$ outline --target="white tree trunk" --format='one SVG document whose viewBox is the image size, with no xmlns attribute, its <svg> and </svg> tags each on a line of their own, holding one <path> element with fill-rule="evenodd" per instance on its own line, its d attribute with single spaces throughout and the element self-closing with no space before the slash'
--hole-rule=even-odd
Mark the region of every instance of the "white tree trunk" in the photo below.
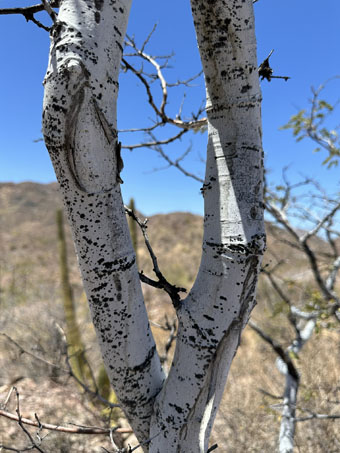
<svg viewBox="0 0 340 453">
<path fill-rule="evenodd" d="M 205 202 L 204 237 L 201 265 L 196 281 L 188 296 L 177 309 L 179 329 L 174 362 L 165 382 L 147 317 L 122 202 L 119 183 L 120 160 L 117 143 L 116 118 L 117 82 L 123 42 L 131 0 L 63 0 L 52 34 L 49 67 L 46 75 L 43 122 L 45 140 L 54 165 L 73 233 L 84 284 L 108 374 L 124 410 L 139 440 L 154 439 L 143 449 L 152 453 L 203 453 L 207 451 L 210 432 L 232 360 L 236 352 L 242 330 L 255 303 L 255 291 L 260 262 L 265 246 L 262 195 L 262 158 L 260 104 L 261 98 L 258 79 L 252 0 L 192 0 L 192 10 L 206 79 L 208 128 L 209 134 L 206 175 L 203 189 Z"/>
<path fill-rule="evenodd" d="M 260 262 L 265 246 L 262 201 L 262 155 L 260 105 L 261 97 L 258 78 L 252 1 L 191 0 L 193 15 L 205 76 L 207 94 L 208 142 L 206 174 L 203 189 L 205 205 L 203 252 L 199 272 L 194 286 L 178 312 L 179 330 L 174 361 L 167 380 L 156 402 L 150 434 L 158 436 L 154 439 L 152 452 L 178 452 L 195 453 L 207 451 L 209 437 L 215 415 L 220 402 L 230 366 L 237 349 L 241 332 L 255 303 L 255 291 Z"/>
<path fill-rule="evenodd" d="M 118 91 L 118 79 L 123 44 L 130 6 L 130 0 L 62 0 L 57 22 L 52 32 L 49 64 L 45 80 L 45 92 L 43 112 L 43 129 L 46 144 L 53 162 L 73 234 L 84 285 L 108 375 L 129 420 L 137 436 L 144 440 L 148 438 L 150 419 L 154 398 L 162 386 L 164 377 L 149 325 L 122 200 L 119 182 L 119 150 L 117 145 L 116 106 Z"/>
<path fill-rule="evenodd" d="M 280 358 L 277 358 L 276 365 L 281 374 L 285 377 L 285 386 L 279 438 L 279 453 L 293 453 L 294 449 L 294 440 L 296 424 L 296 414 L 297 398 L 300 380 L 295 368 L 290 371 L 286 363 Z M 300 319 L 300 323 L 296 325 L 299 333 L 287 350 L 297 356 L 299 355 L 305 344 L 310 339 L 316 328 L 318 318 L 322 312 L 316 313 L 304 312 L 291 305 L 291 311 L 293 315 Z M 340 257 L 337 257 L 334 261 L 328 276 L 324 282 L 325 287 L 327 291 L 333 291 L 337 274 L 340 266 Z M 301 327 L 302 319 L 307 319 L 307 322 Z"/>
</svg>

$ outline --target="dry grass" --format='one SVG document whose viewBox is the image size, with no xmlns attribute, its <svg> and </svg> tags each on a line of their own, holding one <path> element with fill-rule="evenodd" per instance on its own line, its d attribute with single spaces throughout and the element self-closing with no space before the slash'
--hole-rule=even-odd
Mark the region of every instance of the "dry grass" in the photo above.
<svg viewBox="0 0 340 453">
<path fill-rule="evenodd" d="M 32 352 L 64 367 L 55 322 L 63 326 L 63 314 L 61 308 L 56 240 L 55 213 L 58 203 L 56 185 L 44 186 L 31 185 L 0 185 L 0 213 L 2 220 L 0 269 L 1 307 L 0 330 L 6 332 Z M 233 363 L 223 401 L 214 426 L 212 441 L 217 442 L 221 453 L 276 452 L 280 420 L 280 400 L 265 395 L 262 391 L 278 396 L 282 395 L 284 382 L 275 367 L 275 353 L 248 328 L 244 332 L 241 345 Z M 21 395 L 23 415 L 33 418 L 36 411 L 42 420 L 51 423 L 65 423 L 70 421 L 82 424 L 103 425 L 101 411 L 79 389 L 72 380 L 23 354 L 19 354 L 16 348 L 0 337 L 0 403 L 15 381 Z M 339 325 L 332 330 L 322 329 L 308 343 L 296 363 L 301 374 L 298 407 L 321 413 L 340 413 Z M 199 265 L 202 233 L 202 218 L 189 214 L 176 213 L 166 216 L 155 216 L 150 220 L 149 235 L 162 269 L 172 283 L 189 288 L 194 279 Z M 291 252 L 270 234 L 269 239 L 269 252 L 264 260 L 275 262 L 275 255 L 287 260 L 280 270 L 280 279 L 286 280 L 287 290 L 298 301 L 303 301 L 305 296 L 314 287 L 306 270 L 306 261 L 298 251 Z M 295 453 L 328 453 L 340 451 L 340 420 L 332 421 L 304 421 L 297 425 Z M 289 344 L 294 333 L 286 318 L 284 306 L 264 279 L 260 284 L 258 304 L 253 316 L 266 332 L 272 335 L 285 346 Z M 80 279 L 69 233 L 68 244 L 72 284 L 75 291 L 80 322 L 85 341 L 89 348 L 88 354 L 95 370 L 101 361 L 81 287 Z M 50 434 L 44 442 L 46 453 L 100 451 L 101 446 L 110 449 L 107 439 Z M 143 287 L 150 319 L 162 324 L 165 313 L 171 320 L 174 312 L 168 296 L 157 290 Z M 15 424 L 0 417 L 0 432 L 4 441 L 21 446 L 25 440 Z M 140 266 L 148 276 L 153 270 L 140 236 L 138 250 Z M 152 327 L 161 354 L 168 336 L 163 330 Z M 8 409 L 15 410 L 14 401 Z"/>
</svg>

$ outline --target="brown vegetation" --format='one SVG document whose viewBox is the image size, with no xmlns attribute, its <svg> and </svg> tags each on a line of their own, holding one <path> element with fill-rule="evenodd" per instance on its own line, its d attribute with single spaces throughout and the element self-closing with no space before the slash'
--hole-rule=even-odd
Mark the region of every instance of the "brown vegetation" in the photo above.
<svg viewBox="0 0 340 453">
<path fill-rule="evenodd" d="M 0 329 L 33 354 L 57 365 L 53 367 L 24 353 L 4 336 L 0 336 L 0 405 L 4 401 L 12 385 L 16 386 L 20 394 L 22 415 L 33 420 L 36 412 L 42 422 L 60 424 L 75 423 L 83 425 L 107 426 L 102 412 L 103 408 L 82 391 L 65 370 L 65 358 L 59 327 L 64 327 L 64 315 L 62 310 L 55 213 L 60 204 L 56 185 L 22 184 L 0 184 L 0 310 Z M 247 328 L 242 338 L 241 346 L 234 361 L 223 402 L 215 423 L 213 442 L 218 442 L 220 453 L 274 452 L 277 447 L 283 379 L 275 367 L 275 353 L 253 332 Z M 324 414 L 340 413 L 339 327 L 327 328 L 320 322 L 316 333 L 306 346 L 301 357 L 295 359 L 295 364 L 302 374 L 298 408 Z M 159 267 L 171 283 L 189 288 L 193 281 L 199 266 L 202 232 L 202 218 L 188 213 L 167 214 L 150 217 L 148 230 L 150 241 L 159 259 Z M 312 420 L 298 423 L 296 438 L 296 453 L 327 453 L 340 451 L 340 420 Z M 293 251 L 278 241 L 283 232 L 269 228 L 269 250 L 264 263 L 270 263 L 277 255 L 286 262 L 280 269 L 280 278 L 291 284 L 291 290 L 298 298 L 302 291 L 312 290 L 310 276 L 306 270 L 306 261 L 300 251 Z M 288 345 L 292 332 L 282 303 L 266 281 L 261 280 L 258 301 L 253 317 L 267 332 L 274 335 L 284 345 Z M 69 253 L 70 278 L 76 302 L 78 319 L 89 359 L 94 370 L 101 363 L 82 288 L 69 230 L 67 228 L 67 242 Z M 57 453 L 66 452 L 104 451 L 101 447 L 113 450 L 108 436 L 84 436 L 73 434 L 50 433 L 42 444 L 45 452 Z M 164 325 L 164 315 L 170 320 L 175 316 L 169 296 L 161 291 L 143 285 L 150 318 L 155 324 L 152 328 L 162 355 L 169 334 L 156 324 Z M 13 447 L 27 444 L 27 438 L 14 422 L 0 416 L 0 443 Z M 138 239 L 139 268 L 152 278 L 152 265 L 141 236 Z M 5 410 L 15 413 L 16 403 L 12 396 Z M 323 248 L 323 242 L 317 239 L 316 247 Z"/>
</svg>

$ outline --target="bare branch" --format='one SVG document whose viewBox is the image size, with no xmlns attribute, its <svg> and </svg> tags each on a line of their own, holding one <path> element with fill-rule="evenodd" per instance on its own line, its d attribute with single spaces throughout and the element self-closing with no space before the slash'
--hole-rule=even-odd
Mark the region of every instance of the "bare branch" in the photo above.
<svg viewBox="0 0 340 453">
<path fill-rule="evenodd" d="M 182 173 L 186 176 L 187 176 L 199 182 L 204 183 L 204 180 L 193 173 L 189 172 L 186 170 L 184 168 L 180 163 L 180 161 L 184 159 L 189 152 L 191 151 L 191 147 L 188 148 L 180 157 L 175 160 L 171 159 L 167 153 L 165 153 L 160 143 L 158 143 L 153 145 L 153 149 L 159 153 L 164 160 L 168 163 L 169 167 L 172 166 L 176 168 Z M 156 140 L 151 133 L 149 134 Z"/>
<path fill-rule="evenodd" d="M 46 31 L 50 31 L 50 27 L 44 25 L 33 16 L 33 15 L 46 9 L 45 5 L 42 3 L 40 4 L 34 5 L 27 7 L 22 7 L 8 8 L 0 9 L 0 15 L 23 15 L 27 22 L 31 21 L 39 27 Z M 56 14 L 53 10 L 52 7 L 56 8 L 59 7 L 59 1 L 57 0 L 51 1 L 51 3 L 47 2 L 47 0 L 43 0 L 48 4 L 47 6 L 50 10 L 49 14 L 52 18 L 53 15 L 56 19 Z M 55 22 L 55 20 L 52 21 Z"/>
<path fill-rule="evenodd" d="M 168 83 L 166 80 L 162 70 L 168 67 L 168 60 L 172 55 L 169 56 L 155 57 L 145 52 L 145 48 L 156 28 L 156 24 L 140 48 L 136 44 L 134 38 L 128 36 L 128 41 L 125 43 L 134 50 L 134 53 L 125 53 L 122 62 L 124 71 L 129 70 L 137 76 L 144 86 L 147 93 L 149 103 L 156 115 L 162 121 L 156 123 L 160 126 L 167 124 L 171 124 L 182 129 L 189 130 L 199 130 L 207 124 L 206 118 L 200 119 L 198 118 L 204 110 L 200 108 L 196 114 L 192 114 L 192 118 L 187 121 L 180 120 L 180 113 L 176 118 L 172 118 L 167 115 L 165 109 L 168 98 L 168 88 L 178 87 L 179 85 L 188 86 L 194 80 L 201 75 L 202 72 L 186 80 L 179 80 L 175 83 Z M 155 73 L 147 74 L 142 68 L 138 70 L 126 60 L 127 57 L 138 57 L 145 61 L 155 69 Z M 155 80 L 159 81 L 162 94 L 161 102 L 158 108 L 156 104 L 151 89 L 151 85 Z M 164 64 L 159 64 L 156 60 L 162 58 L 167 60 Z M 145 128 L 131 129 L 131 131 L 143 130 Z"/>
<path fill-rule="evenodd" d="M 42 4 L 43 4 L 44 8 L 47 12 L 51 18 L 54 24 L 55 24 L 57 20 L 57 16 L 53 9 L 52 8 L 50 3 L 49 0 L 41 0 Z"/>
<path fill-rule="evenodd" d="M 315 227 L 315 228 L 304 234 L 300 239 L 302 243 L 306 242 L 309 238 L 316 235 L 324 225 L 326 223 L 331 219 L 333 218 L 340 208 L 340 201 L 339 201 L 330 212 L 325 215 L 319 222 Z"/>
<path fill-rule="evenodd" d="M 68 373 L 68 371 L 53 363 L 28 351 L 25 349 L 18 343 L 12 338 L 4 332 L 0 332 L 0 334 L 4 337 L 18 348 L 21 354 L 25 353 L 26 354 L 39 361 L 53 368 L 60 370 L 65 373 Z"/>
<path fill-rule="evenodd" d="M 157 76 L 160 81 L 162 92 L 162 101 L 161 105 L 159 109 L 160 115 L 162 119 L 166 118 L 165 109 L 168 97 L 167 84 L 164 77 L 162 72 L 161 67 L 154 58 L 144 52 L 145 47 L 156 27 L 154 27 L 147 39 L 144 43 L 142 49 L 138 49 L 135 44 L 133 39 L 128 36 L 129 41 L 128 45 L 130 45 L 137 53 L 140 56 L 156 68 Z"/>
<path fill-rule="evenodd" d="M 166 314 L 165 317 L 165 323 L 164 325 L 158 324 L 154 322 L 149 322 L 154 326 L 163 330 L 170 333 L 166 343 L 164 355 L 160 356 L 161 362 L 164 366 L 164 364 L 168 359 L 169 352 L 173 343 L 177 338 L 176 334 L 177 326 L 177 321 L 175 317 L 171 322 L 170 322 L 167 316 Z"/>
<path fill-rule="evenodd" d="M 26 428 L 24 423 L 23 423 L 21 414 L 20 409 L 20 398 L 18 390 L 14 387 L 14 390 L 16 394 L 17 400 L 17 406 L 16 411 L 18 419 L 18 424 L 22 430 L 28 438 L 31 443 L 30 447 L 26 447 L 26 450 L 33 449 L 31 450 L 35 449 L 39 451 L 41 453 L 45 453 L 35 441 L 30 433 Z M 38 438 L 39 445 L 41 443 L 41 439 Z M 40 428 L 40 423 L 39 421 L 38 427 Z"/>
<path fill-rule="evenodd" d="M 85 383 L 81 381 L 73 371 L 69 361 L 70 357 L 66 352 L 66 362 L 68 369 L 63 368 L 60 366 L 52 363 L 26 350 L 18 343 L 13 339 L 5 333 L 0 332 L 0 335 L 3 335 L 4 337 L 18 348 L 21 354 L 24 353 L 39 361 L 60 371 L 70 376 L 75 379 L 80 386 L 84 389 L 84 391 L 104 404 L 111 408 L 120 408 L 119 404 L 112 403 L 100 395 L 98 388 L 97 388 L 95 379 L 93 375 L 91 367 L 87 364 L 92 374 L 92 381 L 96 388 L 96 391 L 91 390 Z M 68 346 L 65 335 L 62 329 L 59 328 L 63 336 L 63 340 L 65 344 L 67 350 Z"/>
<path fill-rule="evenodd" d="M 326 223 L 340 210 L 340 202 L 337 203 L 332 210 L 323 217 L 315 228 L 300 236 L 297 231 L 292 225 L 288 219 L 286 213 L 276 207 L 273 203 L 267 202 L 266 207 L 268 211 L 276 219 L 278 223 L 282 225 L 296 241 L 304 252 L 309 261 L 310 266 L 314 276 L 315 280 L 324 296 L 327 301 L 335 300 L 336 304 L 340 305 L 340 300 L 336 295 L 326 284 L 321 274 L 317 258 L 315 253 L 309 245 L 308 240 L 319 232 L 321 228 Z"/>
<path fill-rule="evenodd" d="M 282 400 L 283 396 L 281 395 L 275 395 L 261 388 L 259 388 L 258 391 L 264 395 L 276 400 Z"/>
<path fill-rule="evenodd" d="M 271 347 L 286 365 L 290 376 L 292 376 L 297 383 L 299 380 L 299 376 L 298 372 L 291 359 L 288 353 L 283 349 L 281 345 L 276 342 L 270 336 L 265 333 L 253 322 L 249 321 L 249 325 L 265 342 L 271 346 Z"/>
<path fill-rule="evenodd" d="M 93 427 L 79 426 L 69 427 L 40 422 L 25 418 L 21 416 L 21 422 L 27 425 L 37 427 L 41 427 L 46 430 L 55 431 L 73 434 L 96 435 L 107 435 L 110 433 L 111 429 L 97 427 Z M 0 409 L 0 415 L 8 419 L 19 422 L 19 416 L 11 413 L 4 410 Z M 123 434 L 128 433 L 132 433 L 132 430 L 129 428 L 118 428 L 114 431 Z"/>
<path fill-rule="evenodd" d="M 282 289 L 278 284 L 272 274 L 273 274 L 273 271 L 271 269 L 270 271 L 265 268 L 264 268 L 260 271 L 263 273 L 264 273 L 270 282 L 272 286 L 282 300 L 286 303 L 289 308 L 291 304 L 290 298 L 286 295 Z"/>
<path fill-rule="evenodd" d="M 331 420 L 340 419 L 340 414 L 323 414 L 315 413 L 311 411 L 308 409 L 299 409 L 303 411 L 303 412 L 307 412 L 311 414 L 310 415 L 302 417 L 296 417 L 295 420 L 296 422 L 300 422 L 312 420 L 316 419 L 319 420 Z"/>
<path fill-rule="evenodd" d="M 186 292 L 186 289 L 178 287 L 169 283 L 161 272 L 159 268 L 157 258 L 151 246 L 147 233 L 147 218 L 143 221 L 137 217 L 134 211 L 125 206 L 125 212 L 135 220 L 141 229 L 148 251 L 153 263 L 153 269 L 158 279 L 158 283 L 144 276 L 144 274 L 140 274 L 141 280 L 155 287 L 164 289 L 167 292 L 171 299 L 174 307 L 176 309 L 180 307 L 182 301 L 178 294 L 181 292 Z"/>
<path fill-rule="evenodd" d="M 188 130 L 184 129 L 174 136 L 164 140 L 160 140 L 156 139 L 152 134 L 152 136 L 154 140 L 151 142 L 146 142 L 130 145 L 122 145 L 122 148 L 126 149 L 131 150 L 139 148 L 146 147 L 152 148 L 159 145 L 165 145 L 175 141 L 181 138 Z M 148 130 L 144 130 L 149 132 L 149 135 L 151 135 L 151 129 L 149 128 Z"/>
</svg>

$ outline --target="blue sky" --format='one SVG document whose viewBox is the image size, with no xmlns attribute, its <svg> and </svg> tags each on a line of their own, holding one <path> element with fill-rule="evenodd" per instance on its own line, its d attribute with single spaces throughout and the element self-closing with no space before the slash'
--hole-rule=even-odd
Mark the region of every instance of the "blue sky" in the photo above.
<svg viewBox="0 0 340 453">
<path fill-rule="evenodd" d="M 270 83 L 262 81 L 264 146 L 267 167 L 270 171 L 269 179 L 279 184 L 282 167 L 290 165 L 290 176 L 293 181 L 301 174 L 314 177 L 330 191 L 336 189 L 339 179 L 337 167 L 329 170 L 320 165 L 326 154 L 312 154 L 313 144 L 307 141 L 296 144 L 289 131 L 279 131 L 280 127 L 288 121 L 291 115 L 307 105 L 311 85 L 316 87 L 330 77 L 340 74 L 339 52 L 340 32 L 339 22 L 340 12 L 340 1 L 333 0 L 259 0 L 255 5 L 259 63 L 274 49 L 270 62 L 276 74 L 292 76 L 290 81 L 274 80 Z M 0 16 L 0 55 L 1 59 L 0 84 L 1 99 L 0 120 L 0 181 L 25 181 L 50 182 L 55 180 L 53 169 L 43 143 L 34 143 L 33 140 L 41 136 L 41 109 L 43 92 L 42 83 L 47 63 L 49 43 L 48 34 L 20 16 Z M 173 53 L 172 68 L 165 72 L 169 81 L 190 77 L 201 69 L 188 0 L 174 0 L 167 2 L 160 0 L 134 0 L 129 23 L 129 33 L 134 35 L 137 42 L 141 43 L 157 22 L 157 29 L 150 43 L 149 52 L 159 55 Z M 175 169 L 158 170 L 166 165 L 153 150 L 140 149 L 133 152 L 126 151 L 123 155 L 125 164 L 122 189 L 126 202 L 133 195 L 139 209 L 147 215 L 160 212 L 183 211 L 202 213 L 203 205 L 199 190 L 200 184 L 182 175 Z M 121 88 L 118 110 L 119 128 L 139 127 L 146 124 L 150 111 L 145 103 L 146 95 L 134 76 L 122 74 L 120 81 Z M 192 143 L 192 152 L 184 162 L 187 169 L 203 175 L 204 169 L 201 159 L 205 154 L 206 135 L 196 134 L 169 148 L 169 152 L 179 155 Z M 204 99 L 203 79 L 199 79 L 194 88 L 186 89 L 187 96 L 184 106 L 184 115 L 196 110 Z M 168 112 L 177 112 L 184 90 L 179 90 L 170 100 Z M 340 82 L 334 82 L 328 87 L 327 96 L 330 101 L 336 100 L 340 92 Z M 23 6 L 30 4 L 27 0 L 0 0 L 0 7 Z M 136 138 L 121 133 L 120 140 L 124 143 L 136 142 Z"/>
</svg>

